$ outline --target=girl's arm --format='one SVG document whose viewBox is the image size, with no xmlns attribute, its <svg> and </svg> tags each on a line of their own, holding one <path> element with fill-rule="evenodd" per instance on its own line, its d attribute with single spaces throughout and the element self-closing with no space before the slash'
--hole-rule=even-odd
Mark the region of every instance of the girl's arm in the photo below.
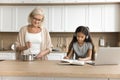
<svg viewBox="0 0 120 80">
<path fill-rule="evenodd" d="M 74 52 L 72 48 L 68 54 L 67 52 L 68 55 L 63 58 L 65 59 L 71 59 L 73 56 L 73 52 Z"/>
<path fill-rule="evenodd" d="M 92 49 L 90 49 L 89 48 L 88 53 L 86 58 L 80 58 L 77 60 L 81 60 L 85 61 L 93 59 L 92 58 Z"/>
</svg>

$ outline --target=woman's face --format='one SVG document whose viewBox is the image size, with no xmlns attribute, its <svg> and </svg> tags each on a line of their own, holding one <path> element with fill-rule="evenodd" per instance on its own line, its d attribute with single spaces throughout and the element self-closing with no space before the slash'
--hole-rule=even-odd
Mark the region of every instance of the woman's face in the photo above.
<svg viewBox="0 0 120 80">
<path fill-rule="evenodd" d="M 78 43 L 82 44 L 84 41 L 86 37 L 86 35 L 81 32 L 79 32 L 78 31 L 77 36 Z"/>
<path fill-rule="evenodd" d="M 34 27 L 38 27 L 40 25 L 43 20 L 43 16 L 39 15 L 34 15 L 32 18 L 31 23 Z"/>
</svg>

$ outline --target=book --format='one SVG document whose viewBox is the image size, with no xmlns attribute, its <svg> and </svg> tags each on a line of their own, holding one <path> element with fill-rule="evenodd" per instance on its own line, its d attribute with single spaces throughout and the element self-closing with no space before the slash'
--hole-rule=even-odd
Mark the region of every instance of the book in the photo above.
<svg viewBox="0 0 120 80">
<path fill-rule="evenodd" d="M 65 64 L 78 65 L 83 66 L 85 63 L 85 61 L 74 60 L 70 59 L 62 59 L 60 63 L 61 64 Z"/>
</svg>

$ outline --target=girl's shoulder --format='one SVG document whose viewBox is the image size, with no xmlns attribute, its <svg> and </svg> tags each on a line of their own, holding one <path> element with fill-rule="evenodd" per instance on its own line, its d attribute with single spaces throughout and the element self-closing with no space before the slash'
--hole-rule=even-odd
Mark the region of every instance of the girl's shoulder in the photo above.
<svg viewBox="0 0 120 80">
<path fill-rule="evenodd" d="M 78 42 L 74 42 L 73 45 L 79 44 L 78 43 Z"/>
</svg>

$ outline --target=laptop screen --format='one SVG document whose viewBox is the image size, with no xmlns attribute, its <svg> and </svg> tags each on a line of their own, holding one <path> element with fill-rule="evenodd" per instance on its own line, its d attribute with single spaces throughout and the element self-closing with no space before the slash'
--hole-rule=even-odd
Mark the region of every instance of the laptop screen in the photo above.
<svg viewBox="0 0 120 80">
<path fill-rule="evenodd" d="M 120 47 L 100 47 L 97 53 L 97 56 L 95 60 L 95 65 L 99 65 L 110 64 L 108 65 L 115 64 L 120 64 Z"/>
</svg>

